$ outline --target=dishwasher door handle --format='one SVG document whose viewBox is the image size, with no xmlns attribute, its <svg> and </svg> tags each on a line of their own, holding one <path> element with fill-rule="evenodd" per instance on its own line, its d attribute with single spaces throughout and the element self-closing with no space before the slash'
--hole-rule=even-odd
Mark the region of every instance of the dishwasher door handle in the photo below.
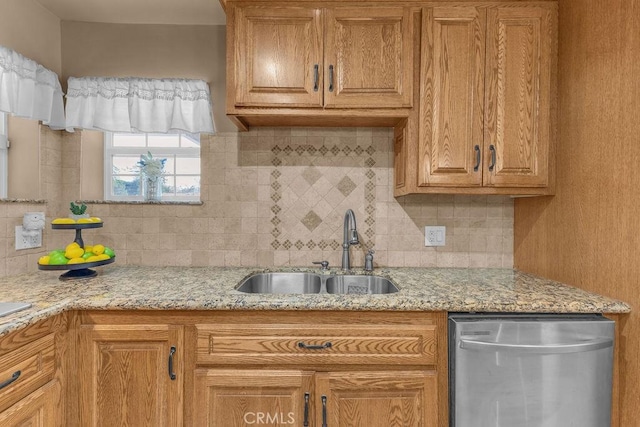
<svg viewBox="0 0 640 427">
<path fill-rule="evenodd" d="M 515 353 L 530 354 L 557 354 L 587 352 L 607 348 L 613 346 L 613 339 L 609 338 L 603 338 L 584 342 L 565 344 L 533 345 L 498 343 L 459 339 L 459 345 L 460 349 L 487 351 L 499 351 Z"/>
</svg>

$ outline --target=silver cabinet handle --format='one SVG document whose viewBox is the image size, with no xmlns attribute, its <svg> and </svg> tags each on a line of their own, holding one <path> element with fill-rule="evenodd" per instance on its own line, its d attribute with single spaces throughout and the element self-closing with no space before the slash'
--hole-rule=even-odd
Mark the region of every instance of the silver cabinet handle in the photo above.
<svg viewBox="0 0 640 427">
<path fill-rule="evenodd" d="M 176 378 L 176 373 L 175 375 L 173 364 L 174 366 L 174 355 L 176 352 L 176 346 L 171 346 L 168 361 L 168 373 L 171 380 L 175 380 Z"/>
<path fill-rule="evenodd" d="M 313 87 L 314 92 L 317 92 L 319 89 L 319 85 L 318 87 L 319 81 L 319 66 L 320 65 L 316 64 L 314 66 L 314 89 Z"/>
<path fill-rule="evenodd" d="M 495 167 L 496 163 L 496 150 L 494 145 L 490 145 L 489 149 L 491 154 L 491 162 L 489 165 L 489 171 L 493 171 Z"/>
<path fill-rule="evenodd" d="M 461 339 L 459 346 L 462 349 L 484 351 L 501 351 L 526 354 L 558 354 L 573 353 L 593 351 L 606 348 L 613 346 L 613 339 L 608 338 L 584 342 L 565 344 L 539 345 L 513 344 L 508 344 L 467 340 Z"/>
<path fill-rule="evenodd" d="M 301 348 L 313 350 L 317 350 L 328 349 L 332 347 L 332 343 L 331 342 L 327 342 L 321 345 L 310 345 L 303 342 L 298 342 L 298 347 Z"/>
<path fill-rule="evenodd" d="M 333 92 L 334 88 L 334 67 L 335 66 L 331 65 L 329 67 L 329 92 Z"/>
<path fill-rule="evenodd" d="M 327 397 L 324 395 L 321 396 L 322 406 L 322 427 L 327 427 L 327 410 L 326 406 L 327 402 Z"/>
<path fill-rule="evenodd" d="M 481 160 L 481 156 L 480 149 L 479 145 L 475 145 L 474 148 L 474 149 L 476 156 L 476 163 L 473 169 L 475 173 L 476 172 L 480 169 L 479 168 Z"/>
<path fill-rule="evenodd" d="M 309 403 L 310 395 L 307 391 L 304 395 L 304 414 L 303 427 L 309 427 Z"/>
</svg>

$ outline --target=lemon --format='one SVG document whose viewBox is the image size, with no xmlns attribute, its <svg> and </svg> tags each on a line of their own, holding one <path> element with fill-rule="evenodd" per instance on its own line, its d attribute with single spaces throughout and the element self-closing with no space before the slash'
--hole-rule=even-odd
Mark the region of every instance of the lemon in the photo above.
<svg viewBox="0 0 640 427">
<path fill-rule="evenodd" d="M 83 258 L 79 257 L 73 257 L 75 258 L 71 258 L 67 263 L 67 265 L 72 264 L 77 264 L 84 263 L 85 261 Z"/>
<path fill-rule="evenodd" d="M 50 256 L 46 255 L 48 256 L 43 256 L 39 258 L 38 263 L 38 264 L 43 265 L 49 265 L 50 260 Z"/>
<path fill-rule="evenodd" d="M 93 246 L 91 245 L 85 245 L 84 249 L 85 251 L 85 253 L 92 252 L 93 252 Z"/>
<path fill-rule="evenodd" d="M 65 247 L 64 251 L 65 253 L 71 250 L 75 249 L 80 248 L 79 244 L 76 242 L 72 242 Z"/>
<path fill-rule="evenodd" d="M 52 221 L 52 224 L 74 224 L 77 222 L 71 218 L 57 218 Z"/>
<path fill-rule="evenodd" d="M 77 220 L 77 223 L 80 224 L 92 223 L 95 221 L 93 221 L 89 218 L 81 218 Z"/>
<path fill-rule="evenodd" d="M 103 261 L 101 260 L 106 260 L 110 259 L 109 255 L 102 253 L 104 254 L 97 255 L 98 260 Z"/>
<path fill-rule="evenodd" d="M 102 222 L 101 218 L 97 217 L 92 217 L 90 218 L 92 222 L 98 223 Z"/>
<path fill-rule="evenodd" d="M 65 252 L 65 257 L 69 259 L 80 258 L 81 258 L 84 253 L 84 249 L 83 249 L 79 247 L 74 247 L 76 248 L 68 248 Z"/>
<path fill-rule="evenodd" d="M 92 246 L 92 252 L 96 255 L 100 255 L 104 253 L 105 249 L 105 248 L 103 245 L 99 244 Z"/>
</svg>

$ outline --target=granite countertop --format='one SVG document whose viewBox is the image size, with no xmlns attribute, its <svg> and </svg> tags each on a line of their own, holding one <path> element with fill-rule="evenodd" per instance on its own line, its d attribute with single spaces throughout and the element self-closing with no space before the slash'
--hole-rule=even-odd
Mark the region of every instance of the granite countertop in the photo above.
<svg viewBox="0 0 640 427">
<path fill-rule="evenodd" d="M 246 294 L 235 290 L 236 285 L 253 273 L 265 271 L 307 271 L 319 273 L 319 269 L 291 268 L 285 269 L 189 267 L 141 267 L 109 265 L 98 269 L 98 276 L 90 279 L 63 281 L 57 279 L 61 272 L 46 271 L 0 278 L 0 301 L 14 302 L 19 301 L 29 302 L 34 305 L 29 309 L 0 318 L 0 336 L 43 319 L 68 310 L 108 309 L 165 310 L 332 310 L 489 312 L 562 313 L 625 313 L 631 310 L 627 304 L 573 287 L 515 270 L 503 269 L 407 268 L 378 268 L 374 274 L 390 278 L 400 289 L 399 293 L 380 295 L 346 295 L 330 294 L 280 295 Z"/>
</svg>

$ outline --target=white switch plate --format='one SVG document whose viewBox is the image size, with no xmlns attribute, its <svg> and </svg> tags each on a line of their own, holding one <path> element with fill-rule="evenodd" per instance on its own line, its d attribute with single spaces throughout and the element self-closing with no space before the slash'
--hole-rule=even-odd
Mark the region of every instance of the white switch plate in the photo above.
<svg viewBox="0 0 640 427">
<path fill-rule="evenodd" d="M 37 230 L 37 233 L 34 235 L 23 236 L 23 226 L 15 226 L 15 250 L 21 250 L 35 248 L 42 246 L 42 230 Z"/>
<path fill-rule="evenodd" d="M 425 226 L 425 246 L 445 246 L 446 242 L 446 226 Z"/>
</svg>

